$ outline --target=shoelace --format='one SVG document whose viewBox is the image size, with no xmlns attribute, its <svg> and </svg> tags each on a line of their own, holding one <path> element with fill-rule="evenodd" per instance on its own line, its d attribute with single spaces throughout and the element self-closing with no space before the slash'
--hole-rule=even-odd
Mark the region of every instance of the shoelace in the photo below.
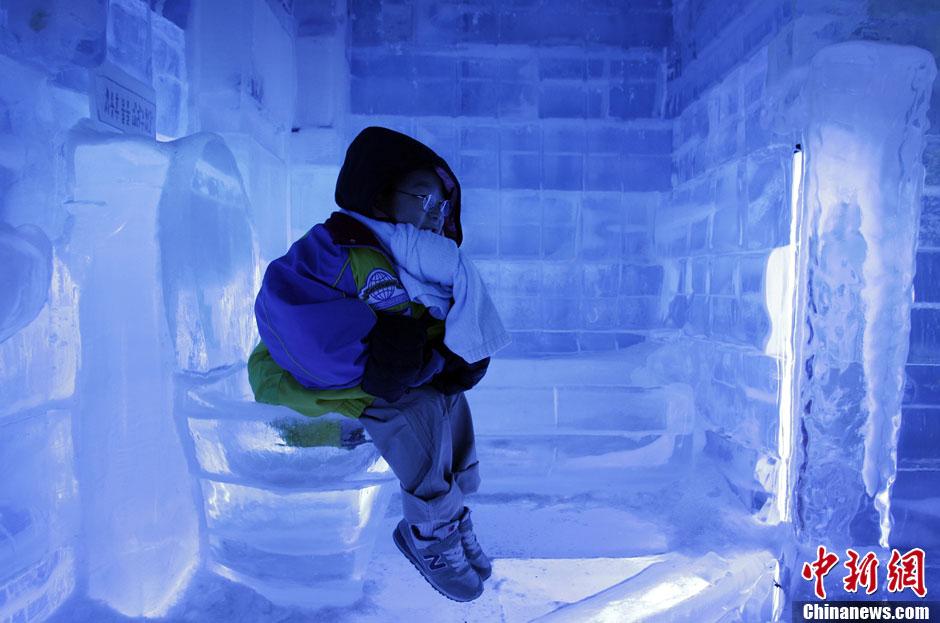
<svg viewBox="0 0 940 623">
<path fill-rule="evenodd" d="M 454 542 L 452 546 L 446 549 L 442 549 L 441 553 L 449 564 L 455 568 L 460 569 L 468 565 L 460 539 L 454 539 Z"/>
<path fill-rule="evenodd" d="M 478 556 L 482 551 L 475 534 L 472 529 L 472 527 L 468 527 L 465 532 L 462 532 L 462 537 L 464 546 L 471 556 L 474 557 Z"/>
</svg>

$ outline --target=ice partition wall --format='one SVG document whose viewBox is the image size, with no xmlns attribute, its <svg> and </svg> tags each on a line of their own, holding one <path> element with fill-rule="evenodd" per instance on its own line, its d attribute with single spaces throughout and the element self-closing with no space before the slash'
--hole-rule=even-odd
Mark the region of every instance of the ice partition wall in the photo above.
<svg viewBox="0 0 940 623">
<path fill-rule="evenodd" d="M 826 542 L 838 547 L 865 546 L 887 548 L 900 542 L 893 531 L 892 488 L 897 476 L 898 444 L 909 342 L 917 233 L 924 176 L 922 157 L 930 92 L 936 75 L 936 62 L 926 51 L 917 48 L 855 42 L 827 47 L 814 57 L 803 90 L 807 160 L 801 211 L 793 215 L 797 223 L 798 306 L 795 327 L 797 362 L 793 397 L 801 447 L 795 473 L 794 517 L 796 532 L 809 547 Z"/>
<path fill-rule="evenodd" d="M 935 74 L 934 58 L 921 49 L 857 42 L 825 47 L 814 56 L 793 86 L 768 95 L 748 116 L 744 167 L 735 162 L 741 149 L 735 125 L 736 82 L 756 91 L 747 65 L 718 85 L 701 107 L 689 106 L 677 122 L 678 186 L 657 225 L 657 240 L 673 299 L 668 315 L 690 337 L 670 361 L 692 360 L 699 418 L 706 428 L 705 454 L 715 458 L 760 517 L 793 522 L 798 542 L 808 549 L 786 560 L 795 561 L 821 543 L 883 548 L 929 537 L 930 531 L 915 532 L 909 521 L 901 534 L 893 531 L 892 487 L 896 477 L 908 344 L 924 339 L 909 333 L 915 250 L 923 182 L 922 155 L 929 97 Z M 727 135 L 732 154 L 714 154 L 719 163 L 699 165 L 699 158 Z M 746 347 L 755 346 L 776 360 L 776 372 L 760 371 L 767 361 Z M 751 115 L 773 119 L 774 134 L 764 136 Z M 743 186 L 746 198 L 744 219 L 734 210 Z M 796 595 L 806 590 L 805 581 L 789 576 Z M 780 204 L 786 188 L 790 193 L 785 211 Z M 793 155 L 787 136 L 801 144 Z M 766 494 L 781 496 L 767 506 Z M 784 564 L 791 574 L 800 565 Z M 917 448 L 912 440 L 901 451 Z M 695 136 L 704 125 L 706 137 Z"/>
</svg>

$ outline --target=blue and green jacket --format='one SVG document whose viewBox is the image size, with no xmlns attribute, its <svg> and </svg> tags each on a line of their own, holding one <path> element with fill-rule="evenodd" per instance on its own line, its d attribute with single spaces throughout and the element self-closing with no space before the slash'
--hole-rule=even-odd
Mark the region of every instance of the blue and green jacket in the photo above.
<svg viewBox="0 0 940 623">
<path fill-rule="evenodd" d="M 409 300 L 389 255 L 365 225 L 340 212 L 334 212 L 325 223 L 316 225 L 283 256 L 268 266 L 255 306 L 261 340 L 249 358 L 248 367 L 249 379 L 257 402 L 287 406 L 305 415 L 316 416 L 332 411 L 356 419 L 376 398 L 360 389 L 360 383 L 368 353 L 366 337 L 374 326 L 377 313 L 401 313 L 425 320 L 429 345 L 443 339 L 444 322 L 432 317 L 425 306 Z M 429 348 L 425 365 L 415 386 L 424 384 L 443 368 L 444 358 L 436 349 Z"/>
<path fill-rule="evenodd" d="M 365 224 L 337 210 L 323 223 L 315 225 L 282 256 L 268 264 L 254 308 L 261 340 L 250 356 L 248 364 L 249 380 L 257 402 L 286 406 L 304 415 L 317 416 L 331 412 L 357 419 L 376 397 L 363 391 L 360 385 L 368 356 L 368 336 L 376 322 L 376 313 L 402 313 L 424 320 L 428 338 L 424 366 L 414 387 L 430 381 L 454 355 L 443 346 L 444 322 L 433 318 L 422 304 L 410 301 L 399 279 L 393 258 Z M 437 171 L 453 205 L 441 233 L 461 245 L 460 204 L 460 184 L 445 160 L 419 141 L 387 128 L 372 126 L 365 128 L 350 145 L 337 180 L 335 199 L 338 207 L 368 215 L 377 198 L 406 173 L 422 166 Z"/>
</svg>

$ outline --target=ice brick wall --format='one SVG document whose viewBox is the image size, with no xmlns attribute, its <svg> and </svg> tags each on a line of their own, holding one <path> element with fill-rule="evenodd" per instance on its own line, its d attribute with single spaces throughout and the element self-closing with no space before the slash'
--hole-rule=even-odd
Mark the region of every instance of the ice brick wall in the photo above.
<svg viewBox="0 0 940 623">
<path fill-rule="evenodd" d="M 912 547 L 930 548 L 938 543 L 936 527 L 940 514 L 940 500 L 937 493 L 940 482 L 940 459 L 936 443 L 940 430 L 940 398 L 936 391 L 940 377 L 940 347 L 940 318 L 935 291 L 939 222 L 936 196 L 940 187 L 940 168 L 937 155 L 940 145 L 940 84 L 935 81 L 927 114 L 928 124 L 923 162 L 926 175 L 919 222 L 914 281 L 914 301 L 910 316 L 909 350 L 905 370 L 907 385 L 902 404 L 897 456 L 897 476 L 892 489 L 890 505 L 893 520 L 889 544 L 904 551 Z M 940 26 L 940 9 L 930 3 L 873 0 L 865 3 L 846 3 L 817 0 L 813 2 L 800 2 L 791 22 L 770 45 L 770 82 L 782 83 L 787 72 L 794 75 L 822 46 L 852 39 L 858 39 L 917 46 L 928 50 L 940 64 L 940 47 L 935 34 Z M 928 558 L 927 587 L 935 586 L 940 573 L 940 565 Z M 864 518 L 860 516 L 852 520 L 860 523 Z"/>
<path fill-rule="evenodd" d="M 890 544 L 904 551 L 912 547 L 921 547 L 928 551 L 940 545 L 940 533 L 936 530 L 940 516 L 940 377 L 940 241 L 940 81 L 935 81 L 928 114 L 927 140 L 923 160 L 926 171 L 919 226 L 914 283 L 914 301 L 911 313 L 911 328 L 906 373 L 907 386 L 903 400 L 897 455 L 898 471 L 892 494 L 893 525 Z M 940 24 L 940 7 L 930 3 L 903 3 L 902 8 L 884 1 L 871 2 L 859 31 L 865 38 L 919 46 L 929 51 L 940 66 L 940 42 L 936 37 Z M 928 590 L 940 590 L 940 564 L 928 557 Z"/>
<path fill-rule="evenodd" d="M 709 431 L 706 449 L 727 464 L 729 476 L 741 479 L 731 457 L 748 457 L 759 476 L 762 456 L 772 461 L 776 445 L 776 361 L 761 354 L 770 316 L 763 299 L 766 288 L 766 259 L 772 247 L 787 244 L 790 214 L 787 202 L 791 145 L 800 139 L 800 112 L 795 106 L 809 60 L 824 46 L 856 38 L 921 46 L 939 56 L 935 33 L 940 23 L 939 11 L 928 3 L 875 1 L 862 3 L 827 0 L 700 2 L 689 0 L 674 3 L 675 44 L 670 61 L 667 114 L 675 118 L 674 191 L 655 219 L 654 256 L 662 260 L 665 276 L 665 326 L 681 331 L 684 365 L 673 366 L 673 377 L 699 378 L 696 396 Z M 907 376 L 898 453 L 898 475 L 891 502 L 895 520 L 891 544 L 903 547 L 935 543 L 940 462 L 935 442 L 940 431 L 940 358 L 940 317 L 934 285 L 940 261 L 940 204 L 935 197 L 940 189 L 940 100 L 936 83 L 928 115 L 930 123 L 924 160 L 927 177 L 920 220 Z M 739 483 L 757 507 L 764 495 L 755 483 Z"/>
<path fill-rule="evenodd" d="M 767 261 L 774 248 L 787 244 L 790 235 L 788 178 L 792 147 L 789 137 L 770 131 L 767 97 L 769 43 L 791 22 L 794 8 L 789 0 L 720 2 L 680 0 L 674 3 L 675 43 L 670 57 L 667 110 L 674 119 L 673 191 L 656 215 L 653 253 L 662 263 L 665 276 L 664 327 L 679 330 L 679 345 L 690 366 L 676 366 L 672 373 L 695 386 L 697 405 L 705 438 L 705 453 L 720 462 L 745 503 L 754 511 L 770 512 L 770 493 L 776 485 L 772 476 L 777 457 L 778 407 L 777 359 L 764 354 L 771 323 L 765 302 Z"/>
<path fill-rule="evenodd" d="M 185 42 L 185 32 L 180 26 L 157 13 L 151 13 L 151 56 L 152 78 L 156 99 L 156 132 L 167 138 L 179 138 L 188 134 L 188 77 L 186 69 Z"/>
<path fill-rule="evenodd" d="M 289 2 L 254 0 L 231 2 L 224 0 L 209 0 L 193 3 L 188 15 L 186 44 L 193 117 L 191 131 L 220 132 L 235 155 L 251 204 L 251 217 L 258 236 L 263 262 L 269 261 L 283 254 L 290 244 L 290 208 L 288 154 L 287 146 L 294 112 L 296 78 L 295 74 L 294 23 Z"/>
<path fill-rule="evenodd" d="M 165 17 L 160 12 L 151 10 L 150 5 L 142 0 L 110 0 L 100 6 L 108 12 L 103 42 L 96 42 L 105 48 L 104 64 L 114 66 L 145 87 L 152 87 L 156 106 L 155 133 L 162 141 L 186 135 L 188 128 L 188 78 L 186 68 L 186 49 L 184 28 Z M 83 74 L 70 67 L 64 71 L 77 86 L 83 83 Z M 37 2 L 36 10 L 42 11 Z"/>
<path fill-rule="evenodd" d="M 898 453 L 898 476 L 894 489 L 895 535 L 896 542 L 911 545 L 921 543 L 927 547 L 940 545 L 940 537 L 936 530 L 940 508 L 940 415 L 940 194 L 940 129 L 933 122 L 931 126 L 925 162 L 927 172 L 920 224 L 914 288 L 915 297 L 911 317 L 910 349 L 906 368 L 907 386 L 904 398 Z M 932 500 L 932 507 L 925 507 L 917 502 L 925 498 Z M 932 106 L 935 116 L 940 108 L 934 99 Z M 934 574 L 940 574 L 939 566 Z"/>
<path fill-rule="evenodd" d="M 80 489 L 74 463 L 74 396 L 81 351 L 78 328 L 78 292 L 68 267 L 63 264 L 61 238 L 68 228 L 62 204 L 62 179 L 54 164 L 70 126 L 89 113 L 87 97 L 74 83 L 87 67 L 101 62 L 105 54 L 106 7 L 58 2 L 37 3 L 4 1 L 0 3 L 0 72 L 5 86 L 0 92 L 0 279 L 4 285 L 0 297 L 0 541 L 0 620 L 39 621 L 49 616 L 75 589 L 80 545 Z"/>
<path fill-rule="evenodd" d="M 806 140 L 809 159 L 804 195 L 806 305 L 797 319 L 804 328 L 799 363 L 799 405 L 802 439 L 797 482 L 796 527 L 805 540 L 872 545 L 885 538 L 890 527 L 885 494 L 896 472 L 893 450 L 903 388 L 904 362 L 908 354 L 908 332 L 917 223 L 924 171 L 922 162 L 928 93 L 936 73 L 934 58 L 922 49 L 855 41 L 825 48 L 813 59 L 802 94 L 808 113 Z"/>
<path fill-rule="evenodd" d="M 339 0 L 303 0 L 294 3 L 293 12 L 297 30 L 296 49 L 296 102 L 294 127 L 289 139 L 291 203 L 291 239 L 300 238 L 314 225 L 327 219 L 336 206 L 334 199 L 335 184 L 347 145 L 343 143 L 343 127 L 349 100 L 349 65 L 347 57 L 348 23 L 346 3 Z"/>
<path fill-rule="evenodd" d="M 573 352 L 624 347 L 641 340 L 658 315 L 661 269 L 648 264 L 651 216 L 670 186 L 671 123 L 663 117 L 664 50 L 672 38 L 670 2 L 653 1 L 633 4 L 595 0 L 578 4 L 550 1 L 452 3 L 349 0 L 346 9 L 348 115 L 343 121 L 343 147 L 366 125 L 379 124 L 404 131 L 428 143 L 450 162 L 464 186 L 464 244 L 489 284 L 515 342 L 500 355 Z M 300 30 L 321 41 L 328 36 L 324 14 L 298 6 Z"/>
<path fill-rule="evenodd" d="M 4 287 L 0 302 L 0 395 L 3 403 L 0 409 L 0 538 L 0 621 L 42 621 L 88 576 L 88 561 L 84 549 L 81 508 L 88 502 L 88 485 L 76 463 L 81 453 L 75 442 L 85 423 L 77 413 L 76 391 L 83 345 L 78 331 L 80 293 L 70 266 L 63 260 L 75 223 L 68 215 L 70 178 L 66 156 L 75 126 L 95 117 L 91 97 L 95 75 L 108 65 L 155 89 L 158 113 L 154 129 L 158 136 L 171 137 L 186 134 L 186 81 L 183 30 L 144 2 L 119 0 L 113 2 L 0 1 L 0 71 L 5 87 L 0 95 L 0 248 Z"/>
</svg>

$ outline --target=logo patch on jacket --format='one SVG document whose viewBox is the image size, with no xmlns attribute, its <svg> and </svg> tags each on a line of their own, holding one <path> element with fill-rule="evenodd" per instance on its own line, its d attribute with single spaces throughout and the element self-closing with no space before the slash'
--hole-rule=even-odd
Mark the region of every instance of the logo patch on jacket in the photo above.
<svg viewBox="0 0 940 623">
<path fill-rule="evenodd" d="M 366 278 L 364 285 L 357 295 L 375 309 L 382 310 L 402 304 L 409 301 L 407 293 L 397 278 L 387 271 L 381 268 L 376 268 L 371 271 Z"/>
</svg>

